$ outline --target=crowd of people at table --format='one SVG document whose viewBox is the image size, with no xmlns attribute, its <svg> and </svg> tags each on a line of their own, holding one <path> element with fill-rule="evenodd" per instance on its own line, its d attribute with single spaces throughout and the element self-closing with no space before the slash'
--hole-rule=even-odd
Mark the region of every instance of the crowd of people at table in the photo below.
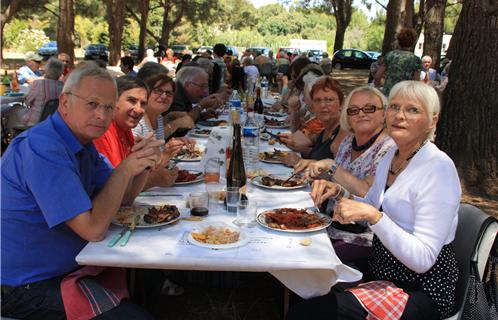
<svg viewBox="0 0 498 320">
<path fill-rule="evenodd" d="M 213 48 L 215 54 L 177 60 L 168 49 L 161 61 L 149 51 L 135 73 L 133 61 L 123 56 L 120 69 L 126 74 L 115 79 L 105 69 L 90 61 L 81 62 L 71 71 L 65 67 L 69 56 L 62 54 L 47 61 L 44 77 L 38 72 L 39 58 L 31 54 L 19 78 L 33 86 L 26 100 L 34 111 L 27 117 L 32 127 L 15 138 L 2 157 L 1 233 L 2 269 L 1 279 L 2 315 L 19 318 L 44 319 L 64 319 L 71 311 L 67 303 L 72 297 L 63 284 L 74 272 L 81 272 L 74 258 L 89 241 L 102 241 L 119 206 L 131 204 L 140 192 L 154 186 L 169 187 L 174 183 L 179 170 L 165 166 L 183 147 L 193 150 L 196 141 L 185 136 L 199 120 L 211 118 L 227 100 L 231 89 L 244 90 L 246 77 L 258 77 L 268 62 L 286 68 L 282 99 L 272 106 L 272 111 L 286 111 L 292 132 L 279 134 L 280 142 L 295 151 L 285 163 L 313 181 L 310 195 L 315 204 L 333 217 L 334 223 L 327 231 L 339 259 L 363 272 L 363 283 L 333 287 L 327 295 L 300 302 L 289 309 L 288 319 L 364 319 L 369 315 L 378 316 L 370 301 L 385 306 L 387 311 L 405 319 L 438 319 L 448 317 L 453 311 L 458 274 L 453 247 L 461 189 L 453 161 L 432 142 L 440 112 L 440 102 L 436 90 L 430 85 L 434 72 L 406 50 L 410 45 L 411 30 L 401 30 L 398 36 L 400 49 L 387 54 L 373 77 L 377 85 L 385 78 L 382 91 L 367 85 L 355 89 L 345 96 L 338 81 L 306 57 L 296 57 L 291 63 L 283 52 L 279 58 L 243 55 L 242 62 L 229 54 L 222 43 Z M 111 304 L 99 301 L 92 315 L 100 319 L 152 319 L 148 312 L 125 299 Z M 57 112 L 37 124 L 44 102 L 55 98 L 60 100 Z M 385 291 L 396 292 L 386 296 L 368 296 L 368 292 Z M 171 64 L 176 66 L 175 80 L 171 76 Z M 369 297 L 370 305 L 358 297 Z M 394 300 L 397 306 L 387 306 Z"/>
</svg>

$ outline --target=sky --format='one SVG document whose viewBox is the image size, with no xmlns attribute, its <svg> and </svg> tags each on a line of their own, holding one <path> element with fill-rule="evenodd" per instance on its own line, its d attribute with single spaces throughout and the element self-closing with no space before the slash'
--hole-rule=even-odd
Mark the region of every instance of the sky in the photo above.
<svg viewBox="0 0 498 320">
<path fill-rule="evenodd" d="M 376 15 L 375 14 L 375 8 L 377 8 L 377 6 L 372 6 L 373 9 L 372 9 L 369 13 L 366 7 L 358 0 L 354 0 L 354 6 L 361 8 L 369 18 L 371 18 Z M 280 2 L 277 0 L 248 0 L 257 8 L 258 8 L 265 5 L 277 3 Z"/>
</svg>

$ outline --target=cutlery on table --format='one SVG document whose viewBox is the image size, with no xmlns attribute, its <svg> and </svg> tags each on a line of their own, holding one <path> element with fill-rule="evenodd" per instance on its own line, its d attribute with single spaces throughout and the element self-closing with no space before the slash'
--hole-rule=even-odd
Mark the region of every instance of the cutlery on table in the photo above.
<svg viewBox="0 0 498 320">
<path fill-rule="evenodd" d="M 107 245 L 108 247 L 112 247 L 124 236 L 128 229 L 127 227 L 123 227 L 121 231 L 117 234 L 109 241 Z"/>
<path fill-rule="evenodd" d="M 129 240 L 130 237 L 132 232 L 135 230 L 137 224 L 138 224 L 140 217 L 139 215 L 138 215 L 134 217 L 134 219 L 131 224 L 127 226 L 127 229 L 125 233 L 121 239 L 119 243 L 120 246 L 125 246 Z"/>
</svg>

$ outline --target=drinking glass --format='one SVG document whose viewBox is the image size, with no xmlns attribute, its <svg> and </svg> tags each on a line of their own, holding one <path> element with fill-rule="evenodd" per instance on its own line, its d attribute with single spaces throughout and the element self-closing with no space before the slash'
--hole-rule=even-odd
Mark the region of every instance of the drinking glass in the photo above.
<svg viewBox="0 0 498 320">
<path fill-rule="evenodd" d="M 256 224 L 257 202 L 254 200 L 245 199 L 241 199 L 237 206 L 237 218 L 232 222 L 236 225 L 240 227 L 254 227 Z"/>
<path fill-rule="evenodd" d="M 216 158 L 211 158 L 206 161 L 204 175 L 204 179 L 206 184 L 211 183 L 219 183 L 220 179 L 220 174 L 221 162 L 219 158 L 215 157 Z"/>
<path fill-rule="evenodd" d="M 236 214 L 237 210 L 238 203 L 240 199 L 240 188 L 238 187 L 227 187 L 226 196 L 227 210 L 229 213 L 233 213 Z"/>
<path fill-rule="evenodd" d="M 189 194 L 189 201 L 190 211 L 191 215 L 198 216 L 205 216 L 207 215 L 209 211 L 208 209 L 209 205 L 208 194 L 207 192 L 195 192 Z"/>
</svg>

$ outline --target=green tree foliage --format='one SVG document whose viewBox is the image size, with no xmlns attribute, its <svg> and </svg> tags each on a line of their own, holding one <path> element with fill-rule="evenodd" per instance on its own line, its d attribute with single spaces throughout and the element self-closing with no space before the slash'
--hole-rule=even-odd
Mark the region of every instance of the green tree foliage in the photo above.
<svg viewBox="0 0 498 320">
<path fill-rule="evenodd" d="M 22 29 L 17 37 L 16 42 L 17 48 L 24 52 L 31 51 L 35 51 L 44 44 L 50 40 L 45 34 L 43 30 L 35 29 Z"/>
</svg>

